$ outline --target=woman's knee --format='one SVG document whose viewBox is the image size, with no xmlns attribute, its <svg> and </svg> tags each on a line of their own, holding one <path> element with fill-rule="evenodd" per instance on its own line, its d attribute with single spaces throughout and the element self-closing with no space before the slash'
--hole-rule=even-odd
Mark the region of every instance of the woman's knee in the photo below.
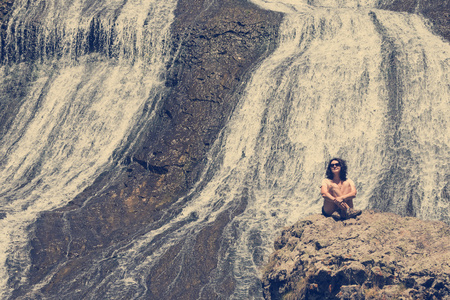
<svg viewBox="0 0 450 300">
<path fill-rule="evenodd" d="M 338 184 L 334 183 L 331 183 L 330 186 L 331 188 L 336 189 L 334 188 L 339 188 Z"/>
<path fill-rule="evenodd" d="M 347 199 L 349 200 L 345 200 L 345 201 L 350 208 L 353 208 L 353 199 Z"/>
<path fill-rule="evenodd" d="M 322 209 L 322 212 L 328 215 L 330 215 L 334 212 L 339 210 L 338 209 L 337 205 L 330 201 L 324 201 Z"/>
<path fill-rule="evenodd" d="M 342 192 L 345 194 L 350 192 L 351 191 L 351 187 L 350 183 L 346 182 L 344 182 L 342 186 Z"/>
<path fill-rule="evenodd" d="M 333 184 L 335 185 L 331 185 L 329 190 L 330 194 L 332 194 L 334 196 L 340 196 L 342 195 L 342 191 L 341 190 L 337 184 Z"/>
</svg>

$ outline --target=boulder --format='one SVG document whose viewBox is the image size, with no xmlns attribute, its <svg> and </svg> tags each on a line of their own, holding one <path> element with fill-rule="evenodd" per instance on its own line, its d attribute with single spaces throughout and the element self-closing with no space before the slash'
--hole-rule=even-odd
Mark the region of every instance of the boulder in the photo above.
<svg viewBox="0 0 450 300">
<path fill-rule="evenodd" d="M 264 299 L 450 299 L 450 228 L 447 224 L 437 221 L 425 221 L 411 217 L 402 217 L 396 214 L 371 211 L 364 211 L 362 215 L 354 219 L 339 221 L 319 215 L 312 215 L 283 230 L 274 243 L 275 251 L 270 257 L 263 276 Z"/>
</svg>

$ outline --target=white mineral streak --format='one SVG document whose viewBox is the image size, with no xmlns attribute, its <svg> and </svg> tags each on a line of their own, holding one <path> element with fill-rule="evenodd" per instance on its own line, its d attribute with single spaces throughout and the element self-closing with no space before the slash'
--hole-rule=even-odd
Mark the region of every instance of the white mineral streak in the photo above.
<svg viewBox="0 0 450 300">
<path fill-rule="evenodd" d="M 175 1 L 103 1 L 94 5 L 87 0 L 69 1 L 17 1 L 8 30 L 8 43 L 19 43 L 17 38 L 37 15 L 40 22 L 38 41 L 42 63 L 35 63 L 33 76 L 37 78 L 22 88 L 26 93 L 24 101 L 7 133 L 1 138 L 0 155 L 0 199 L 1 211 L 6 213 L 6 218 L 0 220 L 0 274 L 1 298 L 5 299 L 11 293 L 7 283 L 8 278 L 25 280 L 26 270 L 29 266 L 28 252 L 25 248 L 29 238 L 27 228 L 41 212 L 64 206 L 92 182 L 99 174 L 112 166 L 114 150 L 126 147 L 125 142 L 127 137 L 142 117 L 149 118 L 149 114 L 143 114 L 144 107 L 158 100 L 157 93 L 164 87 L 160 75 L 164 70 L 169 37 L 169 30 L 173 17 Z M 114 58 L 110 59 L 99 54 L 94 54 L 77 57 L 74 52 L 77 46 L 85 47 L 89 40 L 77 40 L 77 32 L 89 29 L 93 15 L 99 19 L 105 32 L 111 32 L 114 26 Z M 55 32 L 60 33 L 60 58 L 50 57 L 46 52 Z M 20 64 L 0 68 L 0 84 L 20 68 Z"/>
<path fill-rule="evenodd" d="M 279 228 L 309 214 L 320 212 L 321 200 L 319 189 L 327 160 L 334 156 L 340 156 L 347 160 L 350 169 L 349 176 L 356 182 L 359 193 L 355 201 L 357 208 L 373 206 L 392 198 L 393 206 L 386 209 L 402 214 L 411 196 L 415 212 L 420 218 L 448 220 L 448 199 L 443 199 L 445 176 L 449 175 L 449 82 L 448 78 L 450 51 L 449 44 L 431 33 L 421 16 L 373 9 L 374 1 L 310 1 L 310 5 L 296 1 L 253 1 L 261 7 L 286 13 L 280 32 L 279 48 L 254 72 L 239 106 L 222 134 L 211 157 L 211 168 L 216 168 L 213 179 L 185 209 L 184 217 L 196 211 L 200 219 L 181 230 L 198 230 L 205 224 L 214 221 L 214 217 L 239 199 L 244 188 L 250 189 L 246 211 L 232 221 L 226 229 L 223 238 L 229 247 L 219 258 L 219 274 L 231 260 L 236 283 L 233 299 L 260 298 L 258 278 L 262 259 L 271 251 L 274 235 Z M 389 173 L 393 164 L 411 176 L 403 179 L 401 173 Z M 388 71 L 398 77 L 394 87 L 388 81 Z M 212 275 L 209 285 L 213 287 L 220 282 L 220 276 Z M 396 65 L 392 65 L 388 59 L 389 51 L 395 53 Z M 392 97 L 394 88 L 398 97 Z M 414 188 L 409 181 L 414 181 Z"/>
<path fill-rule="evenodd" d="M 124 250 L 118 249 L 114 257 L 119 266 L 91 288 L 91 297 L 119 298 L 129 291 L 134 291 L 137 298 L 145 294 L 147 289 L 145 280 L 153 266 L 167 249 L 178 242 L 191 239 L 205 226 L 215 221 L 217 215 L 241 201 L 243 194 L 248 193 L 245 211 L 233 219 L 224 231 L 217 269 L 213 272 L 205 288 L 219 286 L 223 274 L 231 270 L 237 287 L 230 299 L 262 299 L 260 270 L 272 249 L 273 241 L 282 226 L 290 224 L 307 215 L 320 212 L 321 201 L 319 190 L 327 160 L 337 155 L 347 160 L 351 177 L 356 183 L 359 192 L 355 201 L 357 208 L 380 206 L 387 199 L 393 199 L 389 210 L 401 214 L 409 201 L 420 218 L 449 220 L 444 183 L 450 171 L 449 158 L 449 44 L 431 33 L 421 16 L 373 9 L 376 1 L 253 1 L 267 9 L 286 13 L 280 32 L 279 46 L 254 72 L 236 110 L 209 154 L 209 163 L 204 174 L 214 174 L 205 187 L 193 189 L 186 204 L 182 198 L 177 205 L 183 205 L 183 211 L 169 223 L 135 240 Z M 30 190 L 30 195 L 17 206 L 12 203 L 7 219 L 2 220 L 6 235 L 1 238 L 10 241 L 23 231 L 13 229 L 29 224 L 39 211 L 63 205 L 79 191 L 75 186 L 86 186 L 105 165 L 110 155 L 105 155 L 103 161 L 89 161 L 89 152 L 84 155 L 87 164 L 100 165 L 94 170 L 63 168 L 65 160 L 47 164 L 44 154 L 59 153 L 66 158 L 66 151 L 83 153 L 93 142 L 93 153 L 116 148 L 122 139 L 114 135 L 106 148 L 97 138 L 74 131 L 70 137 L 84 142 L 71 144 L 70 148 L 35 148 L 43 140 L 57 140 L 64 135 L 65 129 L 52 134 L 53 122 L 64 122 L 59 118 L 47 121 L 42 109 L 57 115 L 67 105 L 98 97 L 98 103 L 87 106 L 83 115 L 97 120 L 107 101 L 121 101 L 120 97 L 101 97 L 96 94 L 75 99 L 67 104 L 60 104 L 58 99 L 44 99 L 32 117 L 22 113 L 24 118 L 36 124 L 45 137 L 30 141 L 20 138 L 2 151 L 7 155 L 16 155 L 18 161 L 40 162 L 38 170 L 51 170 L 44 176 L 35 175 L 35 184 L 43 188 Z M 85 73 L 87 69 L 99 72 L 92 81 L 125 67 L 115 66 L 107 72 L 103 62 L 92 65 L 70 66 L 71 72 L 62 68 L 36 81 L 30 90 L 29 97 L 35 100 L 47 82 L 73 82 L 61 91 L 52 86 L 46 89 L 61 98 L 70 98 L 76 89 L 95 90 L 97 85 L 78 83 L 74 72 Z M 22 180 L 31 167 L 14 164 L 14 168 L 24 174 L 0 174 Z M 8 150 L 18 148 L 22 142 L 35 157 Z M 88 271 L 95 275 L 102 262 L 93 262 Z M 117 130 L 104 125 L 107 121 L 99 120 L 97 124 L 109 132 Z M 52 182 L 59 182 L 58 190 L 50 193 L 44 187 L 53 187 Z M 8 242 L 3 259 L 16 248 Z M 121 95 L 111 91 L 99 90 L 100 94 Z M 117 103 L 117 107 L 136 108 L 139 104 L 133 106 Z M 83 172 L 94 172 L 88 177 L 77 177 Z M 132 47 L 125 53 L 142 53 Z M 396 58 L 393 65 L 389 60 L 389 54 Z M 141 91 L 148 94 L 149 90 L 146 84 Z M 182 250 L 179 256 L 192 255 Z M 168 288 L 178 283 L 176 277 Z M 24 129 L 23 136 L 33 134 Z M 1 168 L 9 165 L 6 159 Z M 68 126 L 82 126 L 79 122 Z M 121 114 L 122 110 L 108 114 Z M 19 244 L 26 239 L 18 238 Z M 68 161 L 78 160 L 72 156 Z"/>
<path fill-rule="evenodd" d="M 355 202 L 358 209 L 378 204 L 378 195 L 395 199 L 390 210 L 401 213 L 412 192 L 421 194 L 421 202 L 414 203 L 417 215 L 423 218 L 448 220 L 448 205 L 440 196 L 444 188 L 441 182 L 449 171 L 448 157 L 449 149 L 449 93 L 448 68 L 450 48 L 446 42 L 431 33 L 420 16 L 375 10 L 373 1 L 310 1 L 310 5 L 296 1 L 255 1 L 261 7 L 286 13 L 280 32 L 279 47 L 255 71 L 237 108 L 209 155 L 209 164 L 205 173 L 214 173 L 207 185 L 199 191 L 195 188 L 180 215 L 164 226 L 134 241 L 134 246 L 122 253 L 119 259 L 120 268 L 106 279 L 97 287 L 111 292 L 111 297 L 119 290 L 143 290 L 142 276 L 148 272 L 166 250 L 178 242 L 191 239 L 206 225 L 214 222 L 217 215 L 239 202 L 246 189 L 248 194 L 246 209 L 227 226 L 222 237 L 223 251 L 220 251 L 218 267 L 211 275 L 207 288 L 218 286 L 230 265 L 237 285 L 231 299 L 262 299 L 259 280 L 260 270 L 272 249 L 272 242 L 281 227 L 290 224 L 309 214 L 320 212 L 322 201 L 319 190 L 327 160 L 334 156 L 340 156 L 347 160 L 350 170 L 349 175 L 356 183 L 359 192 Z M 403 168 L 411 175 L 410 179 L 388 172 L 394 163 Z M 398 76 L 394 92 L 401 94 L 399 98 L 392 97 L 394 87 L 388 83 L 388 71 Z M 395 53 L 398 64 L 391 66 L 387 61 L 390 51 Z M 166 233 L 187 218 L 192 221 L 170 233 Z M 165 240 L 162 246 L 155 247 L 155 237 Z M 188 246 L 178 257 L 191 255 Z M 411 190 L 407 181 L 413 178 L 416 186 Z M 168 286 L 168 290 L 178 282 L 176 277 Z M 395 140 L 391 128 L 396 128 Z M 151 255 L 143 256 L 151 248 Z M 137 266 L 133 261 L 141 261 Z"/>
</svg>

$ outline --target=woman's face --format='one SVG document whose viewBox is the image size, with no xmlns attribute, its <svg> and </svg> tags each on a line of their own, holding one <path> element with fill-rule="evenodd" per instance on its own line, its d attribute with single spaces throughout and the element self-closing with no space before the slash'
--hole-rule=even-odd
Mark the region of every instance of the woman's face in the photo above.
<svg viewBox="0 0 450 300">
<path fill-rule="evenodd" d="M 330 163 L 330 167 L 333 174 L 339 174 L 339 173 L 341 169 L 341 167 L 339 161 L 335 160 L 334 160 Z"/>
</svg>

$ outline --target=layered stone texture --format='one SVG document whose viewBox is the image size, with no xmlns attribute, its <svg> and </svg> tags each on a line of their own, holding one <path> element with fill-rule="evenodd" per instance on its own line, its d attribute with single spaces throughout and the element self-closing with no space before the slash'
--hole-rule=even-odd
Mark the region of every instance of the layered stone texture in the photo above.
<svg viewBox="0 0 450 300">
<path fill-rule="evenodd" d="M 126 244 L 131 240 L 166 223 L 179 209 L 174 203 L 188 191 L 198 179 L 204 163 L 205 156 L 239 99 L 239 93 L 252 68 L 275 47 L 278 27 L 282 18 L 281 14 L 264 11 L 244 0 L 205 1 L 201 0 L 180 0 L 172 30 L 173 42 L 171 63 L 167 66 L 166 87 L 161 107 L 156 107 L 157 117 L 138 138 L 139 142 L 128 157 L 123 158 L 119 170 L 104 174 L 90 187 L 80 194 L 64 208 L 42 214 L 32 229 L 34 233 L 30 246 L 31 265 L 28 285 L 12 278 L 9 285 L 17 287 L 15 296 L 20 296 L 31 286 L 42 283 L 43 278 L 49 277 L 49 281 L 42 285 L 42 294 L 56 297 L 62 289 L 79 291 L 84 288 L 80 280 L 79 285 L 67 286 L 68 282 L 83 272 L 85 268 L 108 248 L 113 250 Z M 196 299 L 217 263 L 221 232 L 228 222 L 246 208 L 246 197 L 245 193 L 240 203 L 218 217 L 215 223 L 202 229 L 193 241 L 185 241 L 169 249 L 146 281 L 149 289 L 147 297 L 154 299 Z M 380 1 L 380 8 L 423 14 L 432 22 L 435 32 L 449 39 L 450 25 L 448 21 L 449 1 L 396 0 L 392 1 Z M 204 299 L 227 298 L 234 288 L 234 278 L 225 274 L 220 289 L 215 291 L 203 289 Z M 0 101 L 0 121 L 2 130 L 7 131 L 7 126 L 20 104 L 13 99 Z M 0 0 L 1 46 L 3 50 L 8 21 L 14 0 Z M 183 247 L 195 250 L 195 255 L 181 260 L 179 254 Z M 17 93 L 17 99 L 21 99 L 22 85 L 13 80 L 11 86 Z M 167 288 L 168 283 L 179 275 L 178 287 L 171 290 Z M 101 271 L 105 274 L 117 266 L 110 264 Z M 353 291 L 352 284 L 341 291 L 349 294 Z M 179 266 L 183 271 L 179 274 L 174 266 Z M 23 72 L 31 73 L 27 65 Z"/>
<path fill-rule="evenodd" d="M 42 214 L 35 224 L 33 230 L 35 234 L 31 242 L 31 255 L 32 265 L 29 278 L 31 286 L 40 283 L 45 277 L 48 281 L 40 290 L 46 295 L 55 295 L 73 290 L 89 293 L 88 288 L 81 286 L 84 279 L 74 280 L 89 267 L 89 262 L 114 249 L 122 247 L 135 238 L 168 222 L 178 212 L 178 206 L 173 204 L 189 190 L 198 179 L 206 154 L 237 103 L 239 93 L 252 67 L 274 49 L 282 14 L 264 11 L 245 1 L 239 0 L 220 1 L 212 4 L 201 0 L 181 0 L 178 4 L 175 21 L 172 26 L 172 61 L 167 67 L 166 89 L 160 106 L 154 108 L 158 114 L 151 124 L 147 124 L 130 155 L 123 157 L 119 170 L 103 174 L 94 184 L 79 195 L 66 207 Z M 245 209 L 246 200 L 244 195 L 242 203 L 226 212 L 212 225 L 201 230 L 193 240 L 182 242 L 169 250 L 147 279 L 148 297 L 156 299 L 196 299 L 209 274 L 216 266 L 221 232 L 231 218 Z M 194 255 L 179 261 L 179 251 L 183 248 L 192 247 Z M 167 292 L 167 285 L 175 278 L 181 278 L 178 287 Z M 233 282 L 231 278 L 223 287 L 227 294 L 233 290 Z M 22 295 L 29 287 L 22 285 L 16 292 L 15 296 Z M 112 264 L 104 267 L 102 273 L 116 267 Z"/>
<path fill-rule="evenodd" d="M 370 211 L 364 211 L 362 215 L 354 219 L 339 221 L 319 215 L 312 215 L 283 230 L 282 234 L 274 243 L 275 252 L 271 256 L 263 277 L 265 299 L 424 299 L 450 299 L 450 228 L 446 223 L 435 221 L 424 221 L 410 217 L 401 217 L 395 214 Z"/>
<path fill-rule="evenodd" d="M 445 1 L 435 0 L 389 0 L 385 1 L 380 1 L 379 8 L 389 10 L 403 12 L 422 14 L 425 17 L 431 22 L 433 30 L 438 34 L 448 40 L 450 39 L 450 1 L 444 0 Z"/>
</svg>

